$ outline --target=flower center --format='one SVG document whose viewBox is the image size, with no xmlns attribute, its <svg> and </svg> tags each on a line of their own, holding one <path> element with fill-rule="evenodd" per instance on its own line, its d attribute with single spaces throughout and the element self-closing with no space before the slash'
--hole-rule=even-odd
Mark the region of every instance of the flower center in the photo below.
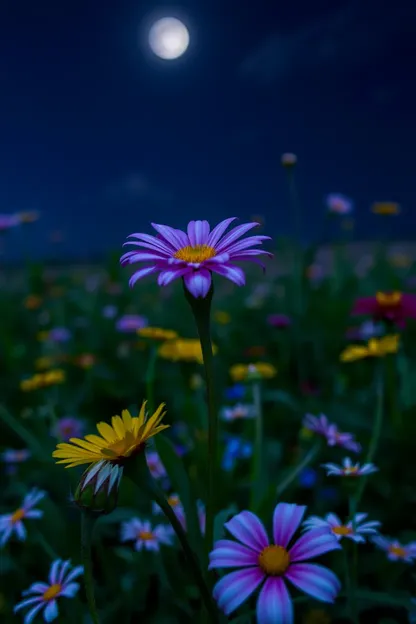
<svg viewBox="0 0 416 624">
<path fill-rule="evenodd" d="M 176 496 L 169 496 L 167 500 L 168 504 L 172 507 L 175 507 L 179 505 L 179 498 Z"/>
<path fill-rule="evenodd" d="M 57 597 L 61 592 L 62 588 L 61 584 L 56 583 L 50 586 L 43 594 L 43 598 L 45 601 L 49 601 Z"/>
<path fill-rule="evenodd" d="M 398 557 L 402 558 L 406 558 L 407 553 L 405 548 L 398 546 L 390 546 L 388 549 L 390 553 L 397 556 Z"/>
<path fill-rule="evenodd" d="M 336 526 L 332 528 L 332 532 L 337 535 L 344 536 L 351 535 L 353 532 L 352 528 L 349 527 L 344 525 L 339 525 L 341 526 Z"/>
<path fill-rule="evenodd" d="M 259 567 L 267 574 L 273 576 L 278 576 L 283 575 L 289 566 L 290 562 L 290 558 L 286 549 L 278 545 L 270 545 L 263 549 L 258 558 Z"/>
<path fill-rule="evenodd" d="M 196 245 L 194 246 L 187 246 L 180 249 L 174 254 L 174 258 L 181 260 L 188 263 L 201 263 L 212 258 L 216 255 L 216 250 L 212 247 L 208 245 Z"/>
<path fill-rule="evenodd" d="M 131 456 L 135 450 L 136 452 L 142 444 L 141 438 L 139 435 L 136 439 L 132 432 L 128 431 L 123 439 L 114 442 L 108 445 L 108 447 L 101 450 L 101 452 L 105 459 L 115 462 Z"/>
<path fill-rule="evenodd" d="M 377 292 L 376 297 L 377 302 L 379 305 L 384 307 L 397 306 L 401 303 L 402 295 L 401 293 L 396 291 L 396 292 L 389 293 Z"/>
<path fill-rule="evenodd" d="M 15 524 L 20 521 L 24 518 L 26 512 L 25 511 L 23 508 L 18 508 L 13 514 L 11 518 L 11 523 L 14 524 Z"/>
<path fill-rule="evenodd" d="M 360 469 L 356 466 L 350 466 L 352 467 L 348 467 L 344 468 L 344 474 L 350 476 L 358 475 L 357 474 L 359 470 Z"/>
<path fill-rule="evenodd" d="M 140 531 L 138 535 L 139 539 L 140 539 L 144 541 L 152 541 L 154 538 L 154 536 L 152 532 L 150 531 Z"/>
</svg>

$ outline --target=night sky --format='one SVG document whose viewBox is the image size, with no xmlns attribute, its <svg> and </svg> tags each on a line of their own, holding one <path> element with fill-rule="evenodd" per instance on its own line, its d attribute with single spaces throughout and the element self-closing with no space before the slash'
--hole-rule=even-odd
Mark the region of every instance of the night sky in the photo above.
<svg viewBox="0 0 416 624">
<path fill-rule="evenodd" d="M 377 218 L 368 212 L 372 201 L 391 200 L 402 204 L 403 214 L 387 221 L 392 234 L 408 238 L 416 232 L 416 3 L 411 0 L 292 0 L 286 3 L 275 0 L 187 0 L 177 3 L 134 0 L 99 2 L 95 0 L 2 0 L 0 7 L 0 213 L 39 209 L 43 217 L 24 232 L 13 231 L 7 244 L 7 257 L 18 257 L 24 251 L 34 256 L 52 254 L 51 233 L 58 230 L 64 235 L 58 253 L 81 257 L 120 248 L 129 232 L 150 231 L 150 220 L 183 228 L 190 219 L 207 218 L 213 223 L 230 215 L 246 219 L 255 214 L 264 215 L 268 235 L 290 235 L 293 220 L 288 203 L 286 178 L 279 159 L 283 151 L 296 152 L 299 162 L 297 170 L 305 239 L 319 237 L 325 213 L 324 196 L 331 192 L 342 192 L 356 201 L 357 238 L 372 238 Z M 150 25 L 161 16 L 178 16 L 188 27 L 191 40 L 187 53 L 175 61 L 161 61 L 150 51 L 147 36 Z"/>
</svg>

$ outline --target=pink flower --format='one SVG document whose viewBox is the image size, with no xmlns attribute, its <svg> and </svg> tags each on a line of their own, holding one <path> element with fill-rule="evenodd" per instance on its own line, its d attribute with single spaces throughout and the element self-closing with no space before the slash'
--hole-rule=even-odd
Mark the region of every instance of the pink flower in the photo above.
<svg viewBox="0 0 416 624">
<path fill-rule="evenodd" d="M 385 292 L 377 292 L 375 297 L 370 297 L 360 298 L 355 301 L 351 314 L 354 316 L 359 315 L 369 315 L 375 320 L 383 320 L 404 328 L 406 318 L 411 318 L 416 319 L 416 295 L 397 292 L 383 293 Z"/>
<path fill-rule="evenodd" d="M 326 416 L 322 414 L 318 417 L 308 414 L 304 417 L 303 426 L 307 429 L 326 438 L 328 446 L 339 446 L 344 448 L 353 452 L 359 453 L 361 450 L 360 444 L 355 441 L 353 434 L 340 432 L 335 424 L 329 422 Z"/>
<path fill-rule="evenodd" d="M 307 532 L 289 547 L 291 541 L 303 518 L 306 507 L 293 504 L 279 503 L 274 510 L 273 521 L 273 543 L 270 544 L 264 525 L 257 516 L 249 511 L 240 512 L 224 525 L 239 542 L 226 539 L 216 542 L 210 556 L 209 569 L 218 568 L 239 568 L 223 576 L 214 586 L 214 595 L 219 607 L 227 616 L 237 609 L 258 587 L 262 586 L 257 603 L 257 624 L 292 624 L 294 620 L 293 604 L 285 582 L 288 580 L 300 590 L 321 601 L 333 603 L 340 588 L 340 582 L 333 572 L 323 566 L 305 561 L 341 547 L 334 536 L 326 529 L 315 529 Z"/>
<path fill-rule="evenodd" d="M 332 193 L 328 195 L 326 199 L 326 204 L 329 212 L 342 215 L 350 214 L 353 210 L 354 206 L 352 200 L 341 194 Z"/>
<path fill-rule="evenodd" d="M 242 269 L 233 262 L 250 261 L 259 263 L 254 257 L 263 254 L 271 256 L 268 252 L 253 248 L 271 237 L 264 236 L 251 236 L 242 240 L 238 240 L 247 232 L 260 224 L 248 223 L 237 226 L 224 235 L 225 231 L 235 218 L 228 218 L 220 223 L 211 231 L 208 221 L 192 221 L 188 224 L 187 233 L 171 227 L 152 223 L 152 227 L 158 232 L 158 237 L 139 233 L 129 235 L 137 241 L 128 241 L 124 244 L 147 248 L 145 251 L 130 251 L 121 256 L 121 265 L 127 265 L 145 261 L 146 266 L 136 271 L 131 278 L 129 283 L 131 287 L 141 278 L 158 272 L 158 285 L 165 286 L 181 276 L 188 291 L 195 297 L 206 297 L 211 286 L 213 271 L 241 286 L 245 283 L 245 275 Z"/>
</svg>

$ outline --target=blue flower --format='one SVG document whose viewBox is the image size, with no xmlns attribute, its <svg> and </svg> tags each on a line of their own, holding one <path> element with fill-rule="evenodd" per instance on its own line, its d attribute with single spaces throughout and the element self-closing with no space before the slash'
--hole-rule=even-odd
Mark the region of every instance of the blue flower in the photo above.
<svg viewBox="0 0 416 624">
<path fill-rule="evenodd" d="M 222 461 L 222 469 L 228 472 L 231 471 L 235 468 L 236 461 L 240 459 L 247 459 L 252 455 L 253 447 L 252 443 L 244 440 L 238 437 L 230 436 L 227 439 Z"/>
<path fill-rule="evenodd" d="M 244 385 L 242 384 L 235 384 L 235 385 L 225 389 L 225 398 L 230 401 L 238 401 L 244 398 L 246 390 Z"/>
<path fill-rule="evenodd" d="M 304 488 L 312 488 L 316 484 L 317 478 L 317 471 L 312 468 L 308 467 L 301 471 L 299 478 L 299 485 Z"/>
</svg>

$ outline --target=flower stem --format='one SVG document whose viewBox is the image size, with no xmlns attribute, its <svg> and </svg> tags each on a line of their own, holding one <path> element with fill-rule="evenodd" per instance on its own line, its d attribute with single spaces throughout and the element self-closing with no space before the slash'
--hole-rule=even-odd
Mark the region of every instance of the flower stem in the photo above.
<svg viewBox="0 0 416 624">
<path fill-rule="evenodd" d="M 291 484 L 306 466 L 308 466 L 316 457 L 319 453 L 321 448 L 321 443 L 319 440 L 309 451 L 299 463 L 293 469 L 289 474 L 277 487 L 276 492 L 278 497 L 282 495 L 282 494 Z"/>
<path fill-rule="evenodd" d="M 261 386 L 259 381 L 255 381 L 252 386 L 253 400 L 253 406 L 255 410 L 255 444 L 253 456 L 252 484 L 251 495 L 251 503 L 250 508 L 252 509 L 257 506 L 259 496 L 262 492 L 261 481 L 263 477 L 263 418 L 261 394 Z"/>
<path fill-rule="evenodd" d="M 344 561 L 345 587 L 348 603 L 348 607 L 351 619 L 354 624 L 358 624 L 357 614 L 356 613 L 353 600 L 352 584 L 351 579 L 349 565 L 348 556 L 345 548 L 343 549 Z"/>
<path fill-rule="evenodd" d="M 125 473 L 135 485 L 141 489 L 146 491 L 150 498 L 158 504 L 168 519 L 179 540 L 192 572 L 193 577 L 199 589 L 210 622 L 216 624 L 218 621 L 218 612 L 207 585 L 197 557 L 192 549 L 185 532 L 174 511 L 167 501 L 163 492 L 151 475 L 147 466 L 145 459 L 144 454 L 140 454 L 132 461 L 125 465 Z"/>
<path fill-rule="evenodd" d="M 214 520 L 216 512 L 216 490 L 215 485 L 217 467 L 218 443 L 218 415 L 216 405 L 214 387 L 214 375 L 212 345 L 210 329 L 210 313 L 213 294 L 213 288 L 212 284 L 206 298 L 194 298 L 189 292 L 184 285 L 185 296 L 192 310 L 196 323 L 201 346 L 203 360 L 205 373 L 208 411 L 208 470 L 206 520 L 206 549 L 208 554 L 213 545 L 214 525 Z"/>
<path fill-rule="evenodd" d="M 147 408 L 150 414 L 155 410 L 154 394 L 155 369 L 158 352 L 157 345 L 151 345 L 147 368 L 145 382 L 146 380 L 146 390 Z"/>
<path fill-rule="evenodd" d="M 376 368 L 374 382 L 376 398 L 376 407 L 374 423 L 368 451 L 365 461 L 365 463 L 372 463 L 374 459 L 378 446 L 381 434 L 383 422 L 384 402 L 384 364 L 382 359 Z M 367 481 L 367 476 L 363 476 L 356 494 L 354 502 L 354 507 L 356 511 L 363 495 Z"/>
<path fill-rule="evenodd" d="M 93 576 L 92 571 L 91 546 L 92 536 L 96 518 L 86 511 L 83 511 L 81 517 L 81 549 L 84 568 L 84 581 L 88 607 L 90 615 L 94 624 L 99 624 L 99 619 L 95 601 Z"/>
</svg>

